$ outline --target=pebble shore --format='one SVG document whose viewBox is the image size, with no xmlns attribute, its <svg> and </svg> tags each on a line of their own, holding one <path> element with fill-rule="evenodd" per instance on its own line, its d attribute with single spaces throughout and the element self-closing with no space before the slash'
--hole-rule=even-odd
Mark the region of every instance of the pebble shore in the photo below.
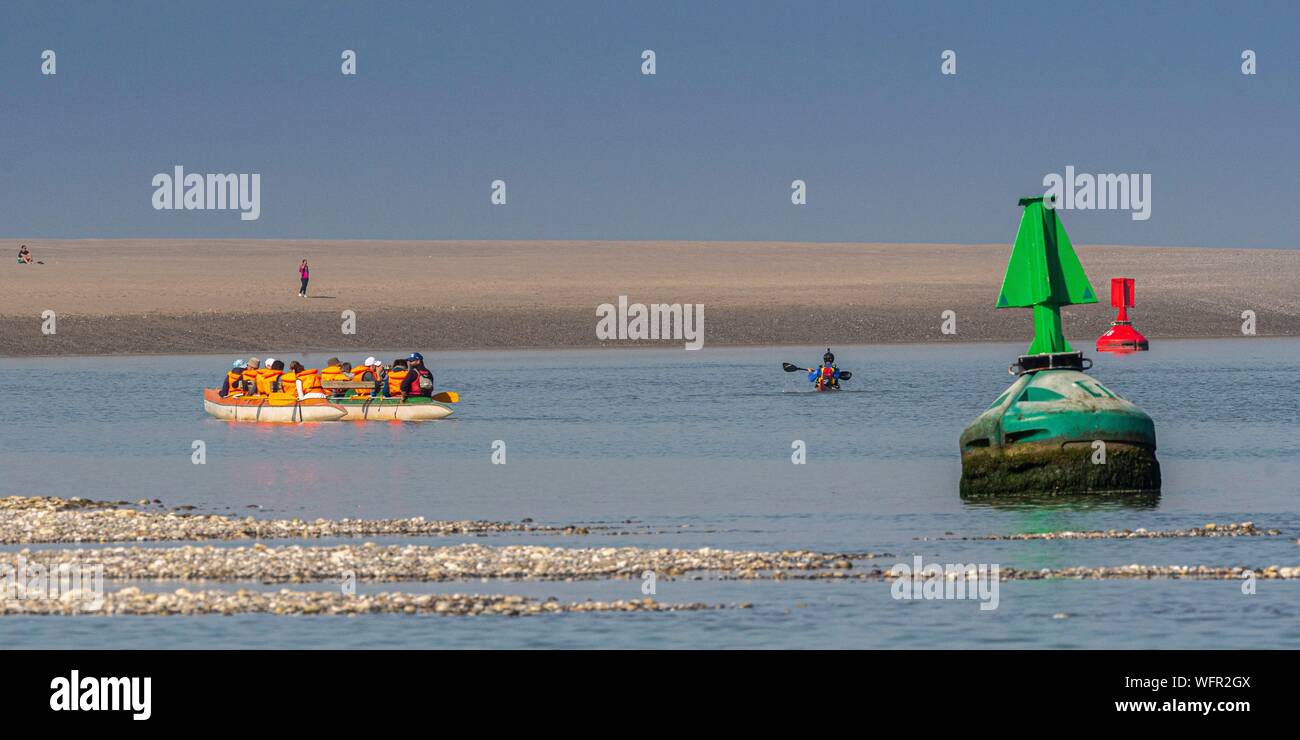
<svg viewBox="0 0 1300 740">
<path fill-rule="evenodd" d="M 182 588 L 170 593 L 144 592 L 134 586 L 104 594 L 98 609 L 88 610 L 83 606 L 94 598 L 91 594 L 71 590 L 58 599 L 17 599 L 0 597 L 0 615 L 102 615 L 107 616 L 122 615 L 226 615 L 259 613 L 285 615 L 427 614 L 453 616 L 499 615 L 514 616 L 582 612 L 672 612 L 727 608 L 703 603 L 665 604 L 649 599 L 562 603 L 553 598 L 543 601 L 516 595 L 487 595 L 382 593 L 362 595 L 349 595 L 338 592 L 291 591 L 263 592 L 244 590 L 222 590 L 192 591 Z"/>
<path fill-rule="evenodd" d="M 123 508 L 131 503 L 45 497 L 0 497 L 0 544 L 81 543 L 266 539 L 315 539 L 331 537 L 483 535 L 487 534 L 531 532 L 557 534 L 589 534 L 586 527 L 555 527 L 524 522 L 518 523 L 469 520 L 461 521 L 426 520 L 422 517 L 407 519 L 351 519 L 327 520 L 273 519 L 151 511 Z M 154 503 L 142 500 L 140 507 Z"/>
<path fill-rule="evenodd" d="M 473 544 L 439 547 L 419 545 L 379 545 L 372 543 L 326 547 L 283 546 L 271 547 L 259 543 L 246 547 L 184 546 L 178 547 L 120 547 L 0 552 L 0 564 L 17 568 L 20 560 L 41 565 L 52 572 L 63 565 L 82 568 L 102 566 L 105 579 L 128 579 L 284 582 L 315 582 L 353 578 L 364 581 L 406 581 L 435 582 L 466 579 L 575 580 L 640 578 L 649 570 L 661 578 L 672 578 L 693 572 L 723 572 L 739 578 L 760 578 L 773 571 L 805 571 L 853 568 L 853 560 L 880 557 L 870 553 L 833 554 L 804 551 L 762 552 L 708 549 L 574 548 L 512 545 L 488 546 Z"/>
<path fill-rule="evenodd" d="M 1131 564 L 1120 566 L 1072 566 L 1063 568 L 1025 569 L 1001 566 L 998 570 L 998 581 L 1069 580 L 1186 579 L 1191 580 L 1241 580 L 1250 572 L 1256 579 L 1273 580 L 1300 580 L 1300 566 L 1287 566 L 1271 565 L 1254 568 L 1239 566 L 1175 565 L 1154 565 Z M 889 568 L 875 567 L 854 572 L 834 571 L 820 571 L 805 573 L 775 573 L 772 578 L 797 580 L 850 579 L 869 581 L 892 581 L 900 579 L 923 581 L 928 580 L 928 576 L 907 574 L 899 576 L 892 574 Z M 960 580 L 964 575 L 960 573 L 945 573 L 942 578 L 948 580 Z"/>
<path fill-rule="evenodd" d="M 555 547 L 532 545 L 383 545 L 370 542 L 326 546 L 255 542 L 241 545 L 189 544 L 162 547 L 115 543 L 258 539 L 316 539 L 326 537 L 482 535 L 523 532 L 590 534 L 587 528 L 484 521 L 431 521 L 424 519 L 270 519 L 186 513 L 190 506 L 164 511 L 157 499 L 132 502 L 11 496 L 0 499 L 0 544 L 110 543 L 102 547 L 6 550 L 0 553 L 0 575 L 38 566 L 53 574 L 62 568 L 95 569 L 106 579 L 228 583 L 435 582 L 499 579 L 542 581 L 631 580 L 653 573 L 659 579 L 892 581 L 926 576 L 893 575 L 894 554 L 869 552 L 761 551 L 624 547 Z M 656 612 L 725 608 L 703 604 L 661 604 L 652 600 L 566 603 L 515 596 L 382 593 L 351 596 L 340 591 L 255 591 L 239 588 L 150 592 L 131 586 L 103 594 L 102 608 L 87 612 L 77 591 L 58 598 L 20 598 L 0 588 L 0 615 L 110 614 L 119 615 L 286 614 L 372 614 L 521 615 L 576 612 Z M 1300 566 L 1133 565 L 1030 569 L 1001 567 L 996 576 L 1001 581 L 1179 579 L 1208 580 L 1300 580 Z M 1250 521 L 1172 530 L 1067 531 L 937 539 L 1000 540 L 1056 540 L 1268 536 L 1281 534 L 1277 529 L 1259 529 Z M 953 581 L 964 576 L 956 571 L 941 577 Z"/>
<path fill-rule="evenodd" d="M 1069 531 L 999 535 L 991 535 L 975 537 L 961 537 L 962 540 L 988 540 L 997 541 L 1030 540 L 1146 539 L 1200 537 L 1276 536 L 1282 533 L 1277 529 L 1258 529 L 1253 522 L 1248 522 L 1222 524 L 1208 523 L 1201 527 L 1179 530 L 1148 530 L 1144 528 L 1115 530 Z M 957 539 L 941 537 L 917 539 Z"/>
</svg>

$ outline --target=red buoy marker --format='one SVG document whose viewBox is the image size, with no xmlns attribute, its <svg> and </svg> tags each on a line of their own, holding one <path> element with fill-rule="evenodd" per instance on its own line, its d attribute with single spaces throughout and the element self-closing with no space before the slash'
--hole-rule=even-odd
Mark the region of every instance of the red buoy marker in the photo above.
<svg viewBox="0 0 1300 740">
<path fill-rule="evenodd" d="M 1111 292 L 1111 305 L 1119 310 L 1117 317 L 1108 330 L 1097 340 L 1096 350 L 1115 353 L 1128 353 L 1149 350 L 1148 340 L 1132 326 L 1127 313 L 1127 309 L 1134 306 L 1134 297 L 1135 279 L 1118 277 L 1112 279 Z"/>
</svg>

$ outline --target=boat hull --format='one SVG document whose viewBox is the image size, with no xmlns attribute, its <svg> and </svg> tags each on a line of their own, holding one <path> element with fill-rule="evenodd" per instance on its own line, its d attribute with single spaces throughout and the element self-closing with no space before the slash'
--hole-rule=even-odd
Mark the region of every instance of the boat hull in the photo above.
<svg viewBox="0 0 1300 740">
<path fill-rule="evenodd" d="M 347 421 L 393 420 L 404 421 L 422 421 L 442 419 L 452 414 L 453 410 L 448 406 L 423 398 L 409 399 L 404 403 L 398 398 L 366 399 L 347 398 L 335 400 L 335 404 L 346 412 L 340 420 Z"/>
<path fill-rule="evenodd" d="M 296 423 L 336 421 L 342 419 L 346 413 L 342 408 L 323 399 L 310 399 L 296 402 L 287 400 L 269 399 L 265 397 L 249 398 L 223 398 L 215 389 L 204 389 L 204 407 L 206 412 L 216 418 L 230 421 L 264 423 Z"/>
</svg>

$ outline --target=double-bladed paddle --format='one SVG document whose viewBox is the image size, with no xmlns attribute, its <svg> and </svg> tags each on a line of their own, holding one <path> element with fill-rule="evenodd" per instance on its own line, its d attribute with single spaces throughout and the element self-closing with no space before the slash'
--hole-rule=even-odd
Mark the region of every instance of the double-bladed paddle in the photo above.
<svg viewBox="0 0 1300 740">
<path fill-rule="evenodd" d="M 787 372 L 813 372 L 814 369 L 810 368 L 802 368 L 787 362 L 783 363 L 783 369 Z M 852 371 L 839 371 L 838 379 L 843 380 L 849 380 L 852 376 Z"/>
</svg>

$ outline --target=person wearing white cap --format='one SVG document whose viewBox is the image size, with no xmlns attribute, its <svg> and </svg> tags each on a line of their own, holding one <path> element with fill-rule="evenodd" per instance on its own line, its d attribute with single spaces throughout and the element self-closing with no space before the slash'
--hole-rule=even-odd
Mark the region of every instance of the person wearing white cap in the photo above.
<svg viewBox="0 0 1300 740">
<path fill-rule="evenodd" d="M 284 367 L 284 362 L 271 358 L 267 358 L 258 374 L 257 385 L 257 392 L 261 395 L 267 395 L 278 390 L 279 378 L 283 373 Z"/>
<path fill-rule="evenodd" d="M 352 380 L 355 382 L 372 381 L 376 384 L 374 389 L 354 389 L 353 393 L 354 397 L 370 397 L 375 394 L 379 387 L 380 379 L 381 362 L 374 357 L 374 355 L 366 358 L 361 367 L 352 370 Z"/>
</svg>

